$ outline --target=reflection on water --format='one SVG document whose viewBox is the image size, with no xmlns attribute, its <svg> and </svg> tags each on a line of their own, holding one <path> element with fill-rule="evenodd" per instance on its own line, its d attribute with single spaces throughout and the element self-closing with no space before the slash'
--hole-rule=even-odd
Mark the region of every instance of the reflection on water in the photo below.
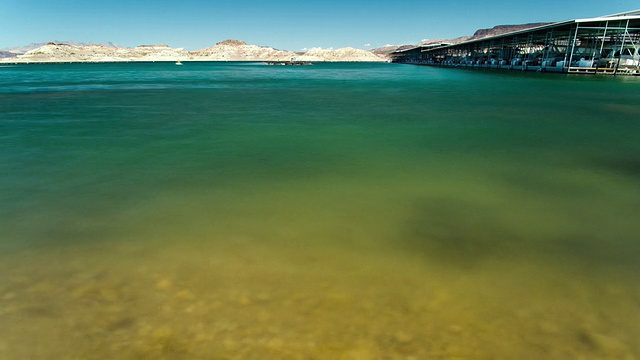
<svg viewBox="0 0 640 360">
<path fill-rule="evenodd" d="M 29 93 L 0 96 L 0 106 L 13 112 L 1 124 L 5 140 L 0 147 L 4 174 L 0 181 L 2 196 L 0 284 L 0 358 L 166 359 L 257 358 L 305 359 L 430 358 L 475 359 L 516 358 L 593 358 L 632 359 L 640 356 L 640 311 L 638 219 L 640 199 L 637 172 L 637 123 L 621 115 L 617 124 L 600 124 L 598 100 L 600 87 L 638 84 L 553 77 L 517 76 L 399 66 L 334 64 L 296 70 L 239 66 L 244 87 L 252 71 L 262 81 L 256 90 L 238 92 L 197 88 L 175 103 L 167 92 L 82 92 L 42 98 Z M 558 104 L 553 119 L 528 112 L 503 118 L 500 109 L 519 105 L 505 100 L 513 89 L 537 88 L 546 115 L 567 87 L 592 100 L 568 113 L 566 103 Z M 199 65 L 197 75 L 200 83 L 223 70 L 233 89 L 232 64 Z M 151 71 L 162 78 L 161 65 L 128 64 L 87 70 L 140 72 Z M 474 86 L 494 89 L 493 93 L 460 106 L 459 91 Z M 638 106 L 620 93 L 620 115 Z M 449 89 L 438 94 L 445 78 Z"/>
</svg>

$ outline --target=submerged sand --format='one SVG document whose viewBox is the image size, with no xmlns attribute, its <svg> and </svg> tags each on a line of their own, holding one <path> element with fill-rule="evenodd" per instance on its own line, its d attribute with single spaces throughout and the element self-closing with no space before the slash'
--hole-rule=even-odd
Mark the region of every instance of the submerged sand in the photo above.
<svg viewBox="0 0 640 360">
<path fill-rule="evenodd" d="M 622 265 L 618 268 L 557 252 L 545 253 L 524 241 L 514 247 L 498 240 L 485 249 L 482 238 L 501 234 L 479 226 L 464 247 L 473 246 L 470 254 L 434 243 L 420 247 L 390 235 L 406 226 L 407 213 L 386 213 L 377 207 L 391 203 L 397 211 L 402 199 L 362 197 L 356 187 L 326 192 L 317 187 L 315 197 L 308 188 L 304 199 L 295 195 L 300 189 L 277 185 L 270 191 L 248 193 L 245 199 L 218 211 L 197 193 L 159 200 L 127 214 L 143 213 L 155 220 L 155 230 L 149 228 L 132 238 L 63 246 L 15 250 L 4 254 L 0 267 L 1 358 L 240 359 L 466 359 L 533 358 L 558 359 L 587 358 L 634 359 L 640 352 L 636 339 L 640 337 L 639 288 L 628 288 L 637 278 Z M 451 213 L 444 217 L 433 216 L 426 235 L 436 239 L 447 229 L 461 239 L 475 220 L 463 220 L 452 228 L 447 225 Z M 426 203 L 438 203 L 438 213 L 453 212 L 457 200 L 438 198 Z M 255 211 L 255 218 L 248 212 L 246 224 L 236 214 L 241 211 Z M 208 214 L 188 220 L 179 216 L 190 205 L 189 216 Z M 350 201 L 334 205 L 350 193 Z M 367 214 L 356 210 L 364 207 L 371 209 Z M 355 228 L 350 224 L 371 224 Z"/>
</svg>

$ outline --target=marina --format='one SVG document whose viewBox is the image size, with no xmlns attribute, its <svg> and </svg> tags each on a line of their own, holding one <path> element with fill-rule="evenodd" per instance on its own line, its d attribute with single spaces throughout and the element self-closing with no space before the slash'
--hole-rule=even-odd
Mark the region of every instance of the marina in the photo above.
<svg viewBox="0 0 640 360">
<path fill-rule="evenodd" d="M 487 69 L 497 69 L 578 74 L 640 75 L 640 10 L 591 18 L 562 21 L 532 28 L 455 44 L 447 43 L 424 45 L 398 51 L 392 53 L 393 62 L 423 65 Z"/>
</svg>

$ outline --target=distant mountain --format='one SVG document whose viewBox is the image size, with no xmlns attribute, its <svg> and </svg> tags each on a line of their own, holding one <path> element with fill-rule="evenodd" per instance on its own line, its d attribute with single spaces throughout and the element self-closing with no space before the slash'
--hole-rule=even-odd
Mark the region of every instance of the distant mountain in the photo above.
<svg viewBox="0 0 640 360">
<path fill-rule="evenodd" d="M 385 56 L 393 52 L 400 50 L 402 50 L 415 47 L 415 45 L 386 45 L 381 47 L 380 47 L 369 50 L 373 53 L 380 56 Z"/>
<path fill-rule="evenodd" d="M 189 53 L 190 59 L 199 60 L 226 61 L 245 61 L 249 60 L 260 61 L 280 61 L 289 60 L 297 55 L 290 51 L 278 50 L 270 47 L 253 45 L 248 45 L 245 41 L 229 39 L 217 43 L 211 47 L 199 50 L 193 51 Z"/>
<path fill-rule="evenodd" d="M 19 54 L 13 53 L 9 51 L 0 50 L 0 58 L 8 58 L 15 57 Z"/>
<path fill-rule="evenodd" d="M 33 50 L 48 44 L 63 44 L 77 46 L 83 46 L 100 45 L 105 47 L 114 48 L 119 48 L 123 47 L 111 42 L 109 42 L 98 44 L 88 43 L 84 42 L 66 41 L 53 40 L 49 42 L 43 43 L 32 43 L 28 45 L 17 47 L 9 47 L 1 49 L 0 48 L 0 52 L 5 53 L 20 54 L 24 54 L 29 51 Z"/>
<path fill-rule="evenodd" d="M 123 46 L 118 45 L 112 42 L 96 43 L 81 42 L 69 41 L 59 41 L 55 40 L 51 42 L 54 43 L 59 44 L 63 44 L 75 46 L 88 46 L 97 45 L 106 47 L 111 48 L 122 48 Z"/>
<path fill-rule="evenodd" d="M 299 54 L 293 52 L 280 50 L 265 46 L 249 45 L 243 41 L 230 39 L 218 43 L 212 47 L 190 52 L 182 48 L 172 48 L 164 44 L 142 45 L 132 48 L 126 48 L 103 45 L 70 42 L 64 43 L 50 42 L 19 55 L 8 58 L 0 59 L 3 62 L 22 62 L 26 63 L 43 62 L 113 62 L 154 61 L 175 61 L 179 60 L 196 61 L 279 61 L 290 60 L 294 58 L 301 61 L 364 62 L 383 61 L 387 60 L 368 51 L 352 48 L 334 49 L 312 49 L 305 53 Z"/>
<path fill-rule="evenodd" d="M 23 46 L 15 47 L 8 47 L 0 49 L 0 51 L 5 52 L 16 54 L 23 54 L 29 51 L 44 45 L 47 43 L 31 43 L 31 44 Z"/>
<path fill-rule="evenodd" d="M 303 54 L 296 56 L 297 60 L 302 61 L 325 61 L 348 62 L 373 62 L 386 60 L 386 58 L 365 50 L 348 47 L 347 48 L 333 49 L 312 48 Z"/>
<path fill-rule="evenodd" d="M 248 45 L 243 41 L 230 39 L 218 43 L 210 48 L 195 51 L 190 53 L 191 58 L 199 60 L 248 60 L 271 61 L 279 61 L 290 60 L 294 58 L 299 61 L 314 61 L 321 62 L 325 61 L 340 62 L 367 62 L 384 61 L 385 59 L 374 54 L 368 51 L 353 48 L 329 49 L 313 48 L 303 53 L 297 53 L 283 50 L 279 50 L 265 46 Z"/>
<path fill-rule="evenodd" d="M 132 61 L 175 61 L 180 58 L 184 59 L 188 57 L 188 52 L 183 49 L 173 49 L 166 45 L 142 45 L 132 49 L 93 44 L 87 45 L 75 45 L 51 42 L 37 48 L 30 50 L 23 54 L 6 60 L 5 62 L 105 62 Z"/>
<path fill-rule="evenodd" d="M 222 41 L 215 44 L 217 46 L 223 46 L 221 45 L 230 46 L 244 46 L 248 45 L 247 43 L 241 40 L 228 39 L 223 41 Z"/>
<path fill-rule="evenodd" d="M 532 23 L 517 25 L 498 25 L 488 29 L 481 29 L 477 30 L 474 34 L 469 40 L 474 40 L 492 36 L 496 36 L 504 34 L 528 29 L 532 28 L 547 25 L 552 23 Z"/>
</svg>

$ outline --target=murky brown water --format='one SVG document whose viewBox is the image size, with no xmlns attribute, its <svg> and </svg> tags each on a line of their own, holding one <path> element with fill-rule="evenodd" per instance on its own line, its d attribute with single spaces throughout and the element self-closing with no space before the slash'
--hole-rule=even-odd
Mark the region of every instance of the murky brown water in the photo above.
<svg viewBox="0 0 640 360">
<path fill-rule="evenodd" d="M 430 179 L 423 183 L 388 175 L 386 179 L 354 181 L 324 178 L 293 185 L 269 184 L 258 190 L 239 187 L 233 197 L 224 191 L 204 197 L 199 191 L 169 194 L 132 209 L 119 221 L 130 234 L 114 239 L 57 247 L 41 247 L 4 253 L 0 267 L 2 336 L 0 342 L 0 358 L 129 358 L 133 359 L 252 358 L 418 358 L 556 358 L 633 358 L 638 354 L 640 290 L 632 285 L 638 281 L 637 261 L 617 252 L 614 244 L 598 244 L 602 234 L 596 229 L 581 229 L 584 219 L 615 222 L 616 214 L 594 214 L 579 204 L 563 207 L 532 196 L 524 190 L 482 180 L 465 189 L 452 178 Z M 621 195 L 622 187 L 583 200 L 587 203 Z M 539 212 L 539 206 L 571 213 L 571 218 L 552 212 Z M 583 174 L 575 174 L 585 185 L 599 183 L 598 176 L 586 181 Z"/>
</svg>

